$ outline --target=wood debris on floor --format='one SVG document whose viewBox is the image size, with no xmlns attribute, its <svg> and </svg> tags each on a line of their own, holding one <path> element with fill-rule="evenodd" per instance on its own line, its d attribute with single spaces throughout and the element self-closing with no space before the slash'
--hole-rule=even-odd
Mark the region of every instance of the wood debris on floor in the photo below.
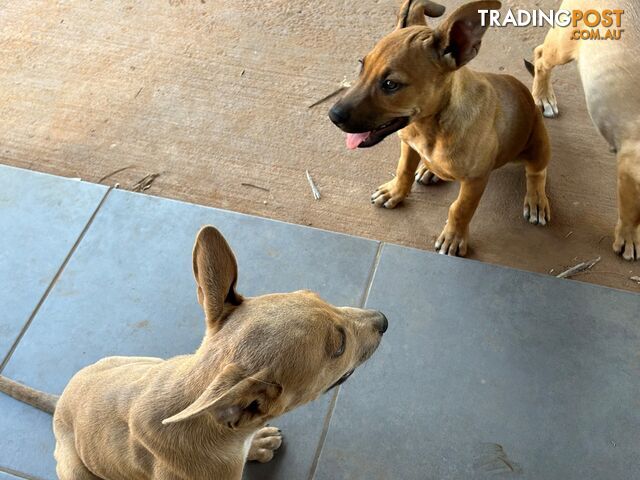
<svg viewBox="0 0 640 480">
<path fill-rule="evenodd" d="M 315 200 L 320 200 L 321 196 L 320 192 L 312 178 L 308 170 L 305 171 L 306 177 L 307 179 L 311 188 L 313 196 Z"/>
<path fill-rule="evenodd" d="M 564 271 L 557 275 L 557 278 L 568 278 L 572 276 L 583 272 L 589 270 L 601 260 L 601 256 L 596 258 L 588 261 L 582 262 Z"/>
<path fill-rule="evenodd" d="M 157 177 L 160 176 L 160 173 L 153 173 L 147 175 L 140 180 L 134 184 L 131 190 L 135 192 L 142 192 L 148 190 Z"/>
</svg>

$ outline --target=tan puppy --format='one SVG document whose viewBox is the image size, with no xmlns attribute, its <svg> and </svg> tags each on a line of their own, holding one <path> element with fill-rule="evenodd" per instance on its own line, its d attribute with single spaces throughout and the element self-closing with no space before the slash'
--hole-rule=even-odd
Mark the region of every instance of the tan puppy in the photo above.
<svg viewBox="0 0 640 480">
<path fill-rule="evenodd" d="M 213 227 L 204 227 L 198 235 L 193 252 L 193 265 L 199 301 L 205 312 L 207 326 L 205 338 L 196 353 L 166 360 L 138 357 L 109 357 L 84 369 L 74 376 L 59 399 L 0 377 L 0 389 L 20 400 L 54 413 L 55 453 L 58 477 L 62 480 L 108 479 L 113 480 L 217 480 L 240 479 L 246 460 L 269 461 L 282 441 L 278 428 L 263 427 L 267 421 L 311 400 L 342 382 L 375 351 L 387 326 L 387 319 L 378 311 L 333 307 L 309 291 L 244 298 L 235 292 L 237 273 L 235 257 L 222 235 Z"/>
<path fill-rule="evenodd" d="M 587 11 L 610 9 L 625 10 L 621 18 L 623 31 L 619 40 L 576 40 L 572 38 L 576 30 L 599 30 L 603 39 L 609 29 L 602 26 L 586 27 L 581 19 L 576 27 L 554 28 L 549 31 L 543 44 L 535 49 L 535 65 L 528 64 L 529 72 L 534 73 L 533 96 L 548 118 L 558 116 L 558 105 L 551 81 L 551 70 L 557 65 L 562 65 L 577 60 L 590 115 L 595 125 L 617 154 L 618 194 L 618 205 L 619 215 L 613 245 L 613 250 L 627 260 L 640 259 L 640 90 L 637 85 L 640 78 L 640 7 L 637 0 L 617 0 L 613 2 L 601 0 L 564 0 L 560 9 Z"/>
<path fill-rule="evenodd" d="M 373 146 L 390 134 L 399 130 L 401 153 L 395 179 L 378 187 L 371 200 L 378 207 L 394 208 L 409 194 L 414 179 L 423 184 L 433 183 L 435 178 L 461 181 L 459 197 L 450 207 L 447 223 L 434 245 L 441 254 L 465 255 L 468 247 L 469 224 L 493 170 L 517 158 L 525 160 L 527 191 L 524 203 L 524 217 L 532 223 L 544 225 L 550 221 L 550 209 L 545 191 L 546 175 L 550 152 L 548 137 L 540 114 L 527 88 L 512 76 L 475 72 L 464 66 L 477 55 L 485 29 L 478 10 L 500 8 L 499 1 L 478 1 L 462 6 L 434 29 L 426 25 L 425 14 L 432 17 L 442 15 L 445 8 L 428 0 L 407 0 L 401 9 L 396 30 L 382 39 L 363 60 L 361 74 L 353 86 L 331 110 L 329 116 L 335 124 L 348 133 L 346 145 L 350 148 Z"/>
</svg>

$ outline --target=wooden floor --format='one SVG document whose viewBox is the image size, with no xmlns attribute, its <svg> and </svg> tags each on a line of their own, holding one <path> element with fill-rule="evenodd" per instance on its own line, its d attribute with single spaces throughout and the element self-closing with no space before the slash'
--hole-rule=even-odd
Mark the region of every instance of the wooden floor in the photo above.
<svg viewBox="0 0 640 480">
<path fill-rule="evenodd" d="M 118 1 L 20 2 L 0 0 L 0 163 L 130 188 L 147 175 L 158 173 L 148 193 L 431 250 L 458 186 L 416 187 L 403 206 L 391 211 L 375 209 L 369 202 L 370 192 L 393 175 L 398 154 L 398 140 L 392 137 L 371 150 L 350 152 L 345 149 L 343 135 L 325 117 L 331 102 L 307 108 L 356 72 L 357 62 L 394 23 L 398 0 L 297 0 L 236 1 L 212 0 Z M 640 266 L 621 261 L 611 250 L 613 228 L 616 220 L 615 160 L 588 117 L 574 64 L 557 69 L 554 81 L 562 117 L 546 121 L 554 147 L 548 187 L 552 208 L 553 224 L 545 229 L 527 225 L 521 216 L 525 180 L 521 166 L 509 166 L 495 172 L 471 226 L 472 258 L 547 274 L 559 272 L 582 261 L 602 257 L 600 263 L 577 279 L 639 292 L 640 286 L 629 277 L 640 275 Z M 512 74 L 530 84 L 522 61 L 545 36 L 544 28 L 516 29 L 490 29 L 472 68 Z M 555 8 L 558 1 L 504 1 L 505 7 Z M 309 170 L 323 197 L 314 201 L 304 172 Z M 449 11 L 462 1 L 446 1 Z"/>
</svg>

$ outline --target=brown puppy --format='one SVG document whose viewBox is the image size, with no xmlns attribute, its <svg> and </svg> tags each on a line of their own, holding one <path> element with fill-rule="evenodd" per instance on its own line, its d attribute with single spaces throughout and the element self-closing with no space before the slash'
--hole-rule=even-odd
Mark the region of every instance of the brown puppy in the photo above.
<svg viewBox="0 0 640 480">
<path fill-rule="evenodd" d="M 609 29 L 599 25 L 594 28 L 584 26 L 584 21 L 580 20 L 576 28 L 552 28 L 548 33 L 543 44 L 535 49 L 535 65 L 526 62 L 530 72 L 534 75 L 533 96 L 547 117 L 556 117 L 558 113 L 557 101 L 551 82 L 551 72 L 554 67 L 577 60 L 590 115 L 597 128 L 617 154 L 618 200 L 619 215 L 613 245 L 613 250 L 627 260 L 640 260 L 640 92 L 637 83 L 640 78 L 640 9 L 637 0 L 618 0 L 613 3 L 602 0 L 564 0 L 560 8 L 568 10 L 597 11 L 614 8 L 625 12 L 620 17 L 623 30 L 620 40 L 577 40 L 573 38 L 574 32 L 582 29 L 598 31 L 603 39 Z"/>
<path fill-rule="evenodd" d="M 462 6 L 434 29 L 426 25 L 425 14 L 432 17 L 442 15 L 445 8 L 428 0 L 407 0 L 401 9 L 396 30 L 382 39 L 362 61 L 361 74 L 353 86 L 330 111 L 330 119 L 347 133 L 347 147 L 371 147 L 399 129 L 401 153 L 395 178 L 379 187 L 370 200 L 378 207 L 394 208 L 409 194 L 415 176 L 418 182 L 428 184 L 440 179 L 461 181 L 459 197 L 450 207 L 447 223 L 434 245 L 441 254 L 465 255 L 468 247 L 469 224 L 493 170 L 517 158 L 525 160 L 527 191 L 524 202 L 524 218 L 534 224 L 544 225 L 550 221 L 550 208 L 545 192 L 546 174 L 550 153 L 549 143 L 542 117 L 526 87 L 512 76 L 475 72 L 464 66 L 477 55 L 485 29 L 482 25 L 479 10 L 500 8 L 499 1 L 478 1 Z"/>
<path fill-rule="evenodd" d="M 46 411 L 54 413 L 55 453 L 60 480 L 181 480 L 240 479 L 246 460 L 269 461 L 282 441 L 279 429 L 264 426 L 267 421 L 312 400 L 342 382 L 375 351 L 387 326 L 387 320 L 380 312 L 329 305 L 309 290 L 244 299 L 235 292 L 237 269 L 234 256 L 222 235 L 214 227 L 204 227 L 198 235 L 193 252 L 193 265 L 199 301 L 205 312 L 207 328 L 205 338 L 196 353 L 166 360 L 138 357 L 109 357 L 82 370 L 72 378 L 59 399 L 0 377 L 0 390 Z"/>
</svg>

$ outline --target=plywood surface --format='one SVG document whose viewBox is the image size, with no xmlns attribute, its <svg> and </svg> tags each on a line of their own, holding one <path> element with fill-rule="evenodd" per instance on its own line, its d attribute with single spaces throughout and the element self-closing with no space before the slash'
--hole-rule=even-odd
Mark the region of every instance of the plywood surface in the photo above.
<svg viewBox="0 0 640 480">
<path fill-rule="evenodd" d="M 159 173 L 148 193 L 431 250 L 458 188 L 451 184 L 428 188 L 416 185 L 402 207 L 389 211 L 373 208 L 368 199 L 375 187 L 391 178 L 399 153 L 397 137 L 390 138 L 372 150 L 347 152 L 342 134 L 325 117 L 331 102 L 307 108 L 356 72 L 357 62 L 394 23 L 398 0 L 265 1 L 179 0 L 146 2 L 120 1 L 18 2 L 1 1 L 0 9 L 0 162 L 96 182 L 113 171 L 129 167 L 102 182 L 129 188 L 148 174 Z M 640 274 L 640 267 L 617 259 L 610 249 L 616 216 L 615 160 L 588 117 L 575 67 L 571 65 L 556 70 L 555 83 L 562 115 L 558 120 L 547 120 L 553 147 L 548 189 L 553 211 L 553 225 L 544 229 L 527 225 L 520 215 L 525 181 L 521 166 L 509 166 L 494 173 L 471 227 L 471 258 L 543 273 L 558 272 L 579 262 L 601 256 L 602 260 L 592 271 L 575 279 L 640 292 L 640 286 L 629 278 Z M 544 38 L 545 28 L 489 30 L 473 68 L 510 73 L 531 84 L 521 60 Z M 506 1 L 504 5 L 521 8 L 554 8 L 559 1 Z M 314 201 L 304 171 L 309 170 L 322 194 L 322 200 Z M 460 1 L 446 2 L 450 12 Z"/>
</svg>

